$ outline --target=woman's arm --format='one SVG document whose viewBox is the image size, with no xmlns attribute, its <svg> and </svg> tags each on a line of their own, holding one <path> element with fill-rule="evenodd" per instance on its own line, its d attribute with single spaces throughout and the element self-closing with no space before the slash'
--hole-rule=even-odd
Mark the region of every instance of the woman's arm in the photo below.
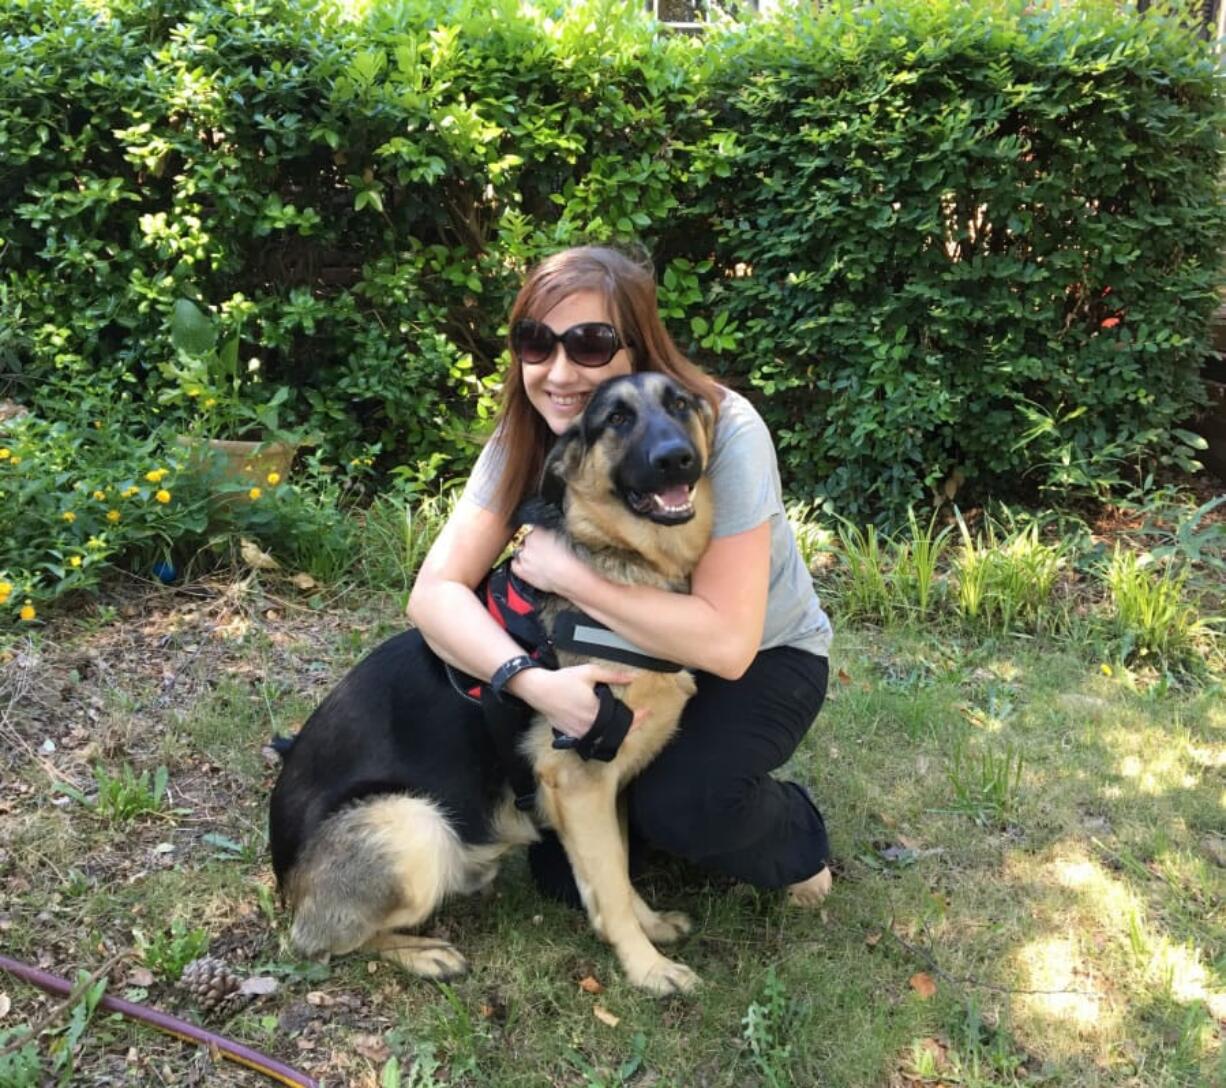
<svg viewBox="0 0 1226 1088">
<path fill-rule="evenodd" d="M 607 581 L 578 559 L 554 533 L 538 528 L 530 533 L 513 565 L 515 573 L 542 590 L 559 593 L 627 639 L 653 655 L 729 679 L 738 679 L 757 655 L 764 627 L 770 568 L 770 522 L 765 522 L 751 529 L 713 540 L 695 570 L 688 595 L 639 586 L 625 586 Z"/>
<path fill-rule="evenodd" d="M 491 616 L 473 592 L 513 535 L 501 516 L 462 498 L 427 554 L 408 601 L 408 614 L 434 652 L 443 660 L 486 682 L 501 664 L 524 651 Z M 595 683 L 627 683 L 633 675 L 613 666 L 586 665 L 562 670 L 529 669 L 514 676 L 506 689 L 530 704 L 561 730 L 577 737 L 586 732 L 597 714 L 598 702 L 593 690 Z"/>
</svg>

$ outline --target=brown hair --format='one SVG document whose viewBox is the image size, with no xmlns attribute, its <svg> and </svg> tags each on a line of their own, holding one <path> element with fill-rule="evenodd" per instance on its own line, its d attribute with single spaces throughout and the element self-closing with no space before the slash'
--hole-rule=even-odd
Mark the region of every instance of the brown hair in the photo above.
<svg viewBox="0 0 1226 1088">
<path fill-rule="evenodd" d="M 530 271 L 511 308 L 508 329 L 522 318 L 540 319 L 563 300 L 583 290 L 601 293 L 616 329 L 627 343 L 633 370 L 662 372 L 708 402 L 717 416 L 722 393 L 716 382 L 680 352 L 659 317 L 654 272 L 618 250 L 597 245 L 571 248 L 550 256 Z M 555 437 L 528 399 L 522 379 L 521 363 L 511 350 L 511 363 L 504 381 L 496 432 L 506 454 L 499 490 L 498 511 L 510 521 L 516 507 L 536 489 L 546 455 Z"/>
</svg>

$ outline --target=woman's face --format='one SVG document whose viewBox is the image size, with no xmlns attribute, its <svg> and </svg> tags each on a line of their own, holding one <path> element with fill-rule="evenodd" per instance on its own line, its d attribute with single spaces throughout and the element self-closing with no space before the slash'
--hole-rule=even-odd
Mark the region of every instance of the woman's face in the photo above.
<svg viewBox="0 0 1226 1088">
<path fill-rule="evenodd" d="M 571 361 L 559 339 L 550 358 L 535 364 L 520 363 L 525 391 L 530 402 L 555 435 L 560 435 L 581 415 L 592 391 L 605 380 L 632 373 L 633 365 L 628 349 L 622 346 L 605 366 L 581 367 Z M 575 325 L 588 322 L 605 322 L 616 325 L 606 307 L 604 297 L 597 291 L 580 291 L 562 300 L 539 320 L 559 336 Z"/>
</svg>

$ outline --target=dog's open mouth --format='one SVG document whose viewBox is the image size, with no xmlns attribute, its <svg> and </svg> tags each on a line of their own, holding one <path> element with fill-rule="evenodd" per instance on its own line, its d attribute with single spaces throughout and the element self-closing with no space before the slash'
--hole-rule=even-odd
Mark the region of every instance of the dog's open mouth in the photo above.
<svg viewBox="0 0 1226 1088">
<path fill-rule="evenodd" d="M 626 494 L 627 503 L 633 511 L 654 521 L 667 524 L 682 523 L 694 517 L 693 486 L 685 484 L 677 484 L 656 492 L 641 492 L 630 489 Z"/>
</svg>

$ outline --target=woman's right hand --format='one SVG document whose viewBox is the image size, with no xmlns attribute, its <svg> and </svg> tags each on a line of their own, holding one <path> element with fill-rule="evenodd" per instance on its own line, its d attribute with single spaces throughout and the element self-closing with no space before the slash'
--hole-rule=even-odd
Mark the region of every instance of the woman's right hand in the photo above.
<svg viewBox="0 0 1226 1088">
<path fill-rule="evenodd" d="M 528 669 L 514 676 L 506 688 L 545 716 L 556 729 L 578 739 L 589 731 L 599 711 L 599 702 L 594 690 L 596 683 L 628 684 L 636 675 L 609 665 L 584 664 L 555 670 L 540 668 Z M 637 726 L 646 715 L 646 711 L 637 712 L 630 728 Z"/>
</svg>

